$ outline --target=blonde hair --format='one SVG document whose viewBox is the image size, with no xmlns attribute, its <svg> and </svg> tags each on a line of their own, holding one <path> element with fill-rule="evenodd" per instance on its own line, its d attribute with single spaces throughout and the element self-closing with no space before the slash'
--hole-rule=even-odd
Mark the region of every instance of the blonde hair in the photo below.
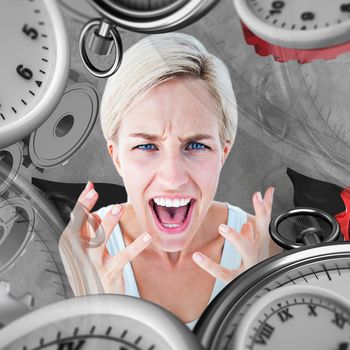
<svg viewBox="0 0 350 350">
<path fill-rule="evenodd" d="M 226 141 L 233 143 L 237 128 L 237 105 L 228 69 L 222 61 L 215 56 L 211 55 L 199 41 L 190 35 L 181 33 L 168 33 L 147 36 L 128 49 L 124 55 L 122 64 L 117 72 L 108 79 L 103 96 L 101 106 L 101 125 L 105 139 L 117 142 L 117 135 L 123 113 L 137 100 L 152 88 L 173 78 L 198 79 L 202 80 L 206 85 L 215 102 L 218 112 L 220 136 L 222 144 Z"/>
</svg>

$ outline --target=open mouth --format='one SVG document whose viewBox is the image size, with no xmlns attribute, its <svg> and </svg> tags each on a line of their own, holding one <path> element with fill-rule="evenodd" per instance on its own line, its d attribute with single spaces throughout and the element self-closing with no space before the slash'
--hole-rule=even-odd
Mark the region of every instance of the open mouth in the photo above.
<svg viewBox="0 0 350 350">
<path fill-rule="evenodd" d="M 194 207 L 195 199 L 191 198 L 172 199 L 156 197 L 150 200 L 150 205 L 153 217 L 158 228 L 162 231 L 168 233 L 180 233 L 186 229 L 190 221 Z"/>
</svg>

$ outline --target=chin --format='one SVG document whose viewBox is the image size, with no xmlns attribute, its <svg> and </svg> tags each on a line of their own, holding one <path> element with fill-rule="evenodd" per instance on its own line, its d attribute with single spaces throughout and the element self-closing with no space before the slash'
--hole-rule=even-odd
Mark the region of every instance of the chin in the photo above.
<svg viewBox="0 0 350 350">
<path fill-rule="evenodd" d="M 159 240 L 154 242 L 154 244 L 161 250 L 165 252 L 172 253 L 180 252 L 186 248 L 188 244 L 188 243 L 183 241 L 182 239 L 179 243 L 179 241 L 169 241 Z"/>
</svg>

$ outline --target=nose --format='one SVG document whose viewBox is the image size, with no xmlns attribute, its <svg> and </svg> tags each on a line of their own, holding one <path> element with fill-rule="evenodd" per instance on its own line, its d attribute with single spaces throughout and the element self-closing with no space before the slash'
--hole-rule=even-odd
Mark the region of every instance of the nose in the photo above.
<svg viewBox="0 0 350 350">
<path fill-rule="evenodd" d="M 180 152 L 175 150 L 173 150 L 164 154 L 162 161 L 157 173 L 158 180 L 161 185 L 167 189 L 171 190 L 175 190 L 179 189 L 189 181 L 189 176 L 185 161 Z"/>
</svg>

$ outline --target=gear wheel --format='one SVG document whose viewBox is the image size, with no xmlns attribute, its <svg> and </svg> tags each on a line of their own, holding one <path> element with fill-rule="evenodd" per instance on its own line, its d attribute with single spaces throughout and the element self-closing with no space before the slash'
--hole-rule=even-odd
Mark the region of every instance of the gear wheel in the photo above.
<svg viewBox="0 0 350 350">
<path fill-rule="evenodd" d="M 34 299 L 33 296 L 28 293 L 18 298 L 13 296 L 10 292 L 10 284 L 6 281 L 0 279 L 0 329 L 16 319 L 33 310 Z"/>
</svg>

